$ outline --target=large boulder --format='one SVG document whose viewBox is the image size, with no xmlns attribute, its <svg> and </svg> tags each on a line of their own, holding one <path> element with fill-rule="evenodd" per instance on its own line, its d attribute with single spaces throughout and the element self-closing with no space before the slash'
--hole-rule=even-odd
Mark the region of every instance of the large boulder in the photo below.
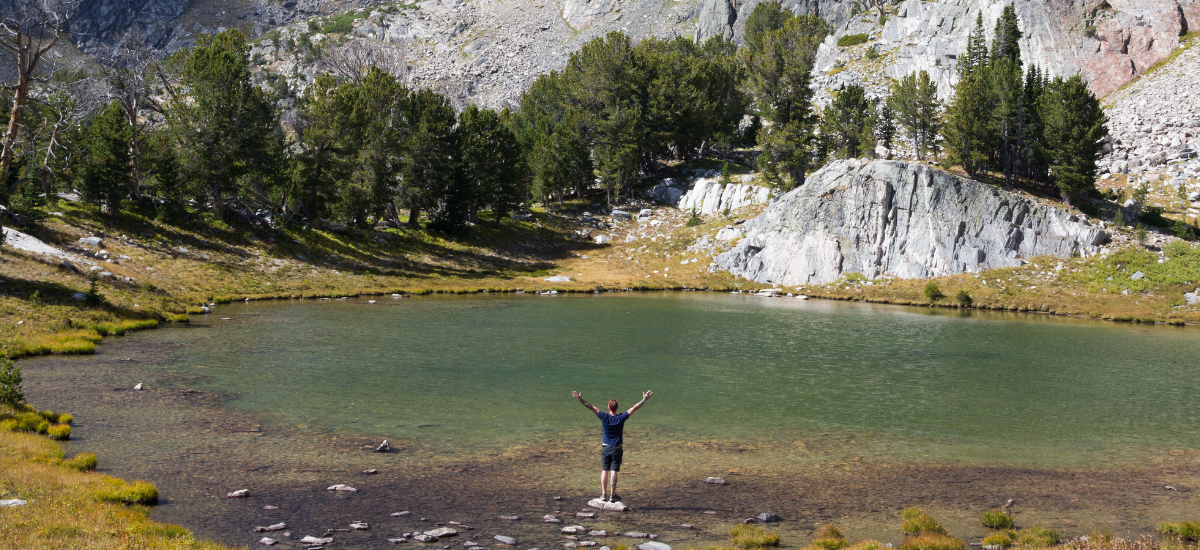
<svg viewBox="0 0 1200 550">
<path fill-rule="evenodd" d="M 715 259 L 718 265 L 736 275 L 762 283 L 790 286 L 835 281 L 845 273 L 857 272 L 871 278 L 887 275 L 902 278 L 927 278 L 1020 265 L 1022 259 L 1043 256 L 1064 257 L 1095 254 L 1111 237 L 1104 231 L 1069 212 L 993 186 L 967 179 L 918 163 L 881 160 L 872 161 L 852 160 L 835 162 L 810 176 L 805 185 L 782 196 L 761 214 L 744 225 L 746 237 Z"/>
<path fill-rule="evenodd" d="M 590 28 L 618 7 L 618 0 L 565 0 L 563 6 L 563 18 L 573 29 L 582 30 Z"/>
</svg>

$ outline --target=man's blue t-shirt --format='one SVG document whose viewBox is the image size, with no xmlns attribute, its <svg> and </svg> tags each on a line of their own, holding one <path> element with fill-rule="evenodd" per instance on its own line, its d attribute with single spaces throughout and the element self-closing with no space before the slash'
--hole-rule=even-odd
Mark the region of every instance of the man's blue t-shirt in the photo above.
<svg viewBox="0 0 1200 550">
<path fill-rule="evenodd" d="M 623 445 L 623 427 L 626 420 L 629 416 L 629 412 L 622 412 L 616 415 L 613 415 L 605 411 L 601 411 L 596 414 L 602 423 L 602 443 L 606 445 L 619 447 Z"/>
</svg>

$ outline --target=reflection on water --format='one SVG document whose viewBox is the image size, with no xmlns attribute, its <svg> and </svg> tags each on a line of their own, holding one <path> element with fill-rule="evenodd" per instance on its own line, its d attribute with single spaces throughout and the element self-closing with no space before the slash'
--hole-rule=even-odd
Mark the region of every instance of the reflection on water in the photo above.
<svg viewBox="0 0 1200 550">
<path fill-rule="evenodd" d="M 627 408 L 648 388 L 656 395 L 630 423 L 623 493 L 636 503 L 635 513 L 597 520 L 616 529 L 657 530 L 666 541 L 687 545 L 716 542 L 729 522 L 770 508 L 790 519 L 782 528 L 804 533 L 819 521 L 837 520 L 859 535 L 896 539 L 884 524 L 905 504 L 933 507 L 957 535 L 972 536 L 978 512 L 1017 496 L 1028 519 L 1078 530 L 1102 527 L 1129 533 L 1192 508 L 1193 449 L 1200 449 L 1195 413 L 1185 397 L 1199 390 L 1192 366 L 1200 351 L 1200 334 L 1189 330 L 1029 317 L 691 293 L 557 297 L 509 296 L 265 303 L 225 305 L 190 328 L 158 330 L 104 344 L 96 357 L 26 361 L 27 392 L 40 406 L 75 412 L 80 424 L 70 451 L 94 450 L 115 474 L 159 482 L 168 501 L 156 514 L 232 544 L 257 541 L 247 530 L 282 517 L 305 534 L 373 517 L 379 528 L 338 541 L 370 544 L 420 525 L 386 515 L 403 507 L 436 520 L 470 521 L 482 533 L 519 534 L 531 546 L 561 543 L 550 524 L 498 522 L 500 512 L 538 517 L 556 510 L 573 513 L 595 490 L 596 422 L 568 396 L 576 388 L 594 403 L 617 397 Z M 355 496 L 326 494 L 323 488 L 338 482 L 363 487 Z M 257 495 L 248 501 L 227 501 L 217 497 L 246 485 Z M 402 450 L 385 456 L 369 450 L 384 437 Z M 725 488 L 695 483 L 710 474 L 731 479 Z M 665 525 L 687 522 L 700 529 L 667 532 Z M 151 392 L 124 391 L 142 381 Z"/>
</svg>

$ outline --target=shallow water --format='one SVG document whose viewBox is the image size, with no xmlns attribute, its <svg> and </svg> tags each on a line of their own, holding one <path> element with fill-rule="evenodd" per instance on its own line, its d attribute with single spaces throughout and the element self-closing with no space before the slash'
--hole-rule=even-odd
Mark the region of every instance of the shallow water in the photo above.
<svg viewBox="0 0 1200 550">
<path fill-rule="evenodd" d="M 1009 314 L 974 313 L 702 293 L 483 296 L 233 304 L 185 328 L 151 331 L 103 345 L 97 357 L 26 361 L 27 394 L 40 406 L 75 412 L 80 425 L 70 451 L 95 450 L 113 473 L 157 481 L 169 500 L 155 513 L 229 543 L 252 543 L 248 515 L 273 502 L 311 531 L 370 516 L 395 529 L 413 529 L 385 515 L 396 506 L 521 535 L 541 545 L 558 543 L 542 524 L 494 524 L 496 513 L 540 514 L 577 509 L 595 489 L 596 422 L 568 394 L 575 388 L 596 405 L 615 397 L 627 408 L 648 388 L 656 395 L 629 423 L 624 494 L 639 504 L 637 513 L 605 520 L 647 529 L 672 523 L 721 524 L 770 508 L 790 519 L 783 528 L 803 532 L 819 521 L 838 520 L 860 535 L 897 538 L 879 526 L 905 505 L 931 506 L 959 536 L 975 535 L 974 514 L 1014 497 L 1029 504 L 1026 518 L 1066 530 L 1098 527 L 1130 533 L 1195 507 L 1191 491 L 1200 436 L 1194 428 L 1200 334 L 1194 329 L 1125 325 Z M 718 540 L 723 527 L 662 534 L 676 545 Z M 348 498 L 326 495 L 322 488 L 335 483 L 365 484 L 373 488 Z M 244 485 L 267 500 L 231 501 L 214 498 Z M 338 543 L 374 544 L 385 535 L 375 528 L 373 538 L 355 532 Z M 400 448 L 387 456 L 368 452 L 383 437 Z M 731 484 L 718 489 L 694 481 L 723 474 Z M 144 381 L 149 392 L 116 391 Z M 377 477 L 356 474 L 368 466 L 382 469 Z"/>
</svg>

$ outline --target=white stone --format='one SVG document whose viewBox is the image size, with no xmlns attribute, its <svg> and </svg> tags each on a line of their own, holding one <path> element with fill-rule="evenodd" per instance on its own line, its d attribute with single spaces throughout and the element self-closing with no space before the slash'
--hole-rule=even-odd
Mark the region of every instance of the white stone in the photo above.
<svg viewBox="0 0 1200 550">
<path fill-rule="evenodd" d="M 664 543 L 651 541 L 639 545 L 638 548 L 640 550 L 671 550 L 670 546 Z"/>
<path fill-rule="evenodd" d="M 503 544 L 514 546 L 517 544 L 517 540 L 511 537 L 500 535 L 496 535 L 492 538 L 497 541 Z"/>
<path fill-rule="evenodd" d="M 357 489 L 343 484 L 337 484 L 327 488 L 328 491 L 347 492 L 357 492 Z"/>
<path fill-rule="evenodd" d="M 441 527 L 429 531 L 425 531 L 423 534 L 427 536 L 435 537 L 439 538 L 453 536 L 458 534 L 458 531 L 452 528 L 448 527 Z"/>
<path fill-rule="evenodd" d="M 554 282 L 559 283 L 572 282 L 572 278 L 568 276 L 553 276 L 544 279 L 545 282 Z"/>
<path fill-rule="evenodd" d="M 7 499 L 5 500 L 0 500 L 0 507 L 16 507 L 25 506 L 28 501 L 19 499 Z"/>
<path fill-rule="evenodd" d="M 227 493 L 226 496 L 228 498 L 244 498 L 250 496 L 250 491 L 247 489 L 240 489 Z M 135 389 L 141 389 L 136 387 L 135 387 Z"/>
</svg>

